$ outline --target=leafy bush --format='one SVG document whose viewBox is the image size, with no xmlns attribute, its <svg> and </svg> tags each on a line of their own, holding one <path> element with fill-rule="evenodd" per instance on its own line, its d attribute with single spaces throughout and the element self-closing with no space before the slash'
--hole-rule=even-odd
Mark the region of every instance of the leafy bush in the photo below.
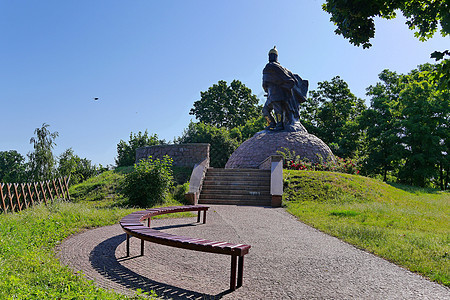
<svg viewBox="0 0 450 300">
<path fill-rule="evenodd" d="M 327 171 L 358 175 L 360 171 L 360 168 L 355 160 L 349 159 L 351 158 L 346 159 L 335 156 L 335 161 L 329 159 L 324 161 L 320 155 L 318 163 L 314 163 L 310 161 L 306 158 L 302 158 L 298 155 L 295 154 L 295 151 L 291 151 L 287 148 L 283 148 L 283 151 L 277 151 L 278 154 L 282 155 L 284 159 L 284 163 L 283 168 L 290 170 L 295 170 L 318 171 Z"/>
<path fill-rule="evenodd" d="M 193 170 L 193 167 L 179 166 L 172 166 L 172 169 L 175 183 L 178 184 L 183 184 L 189 181 L 191 175 Z"/>
<path fill-rule="evenodd" d="M 185 195 L 189 190 L 189 182 L 186 182 L 186 183 L 178 185 L 175 187 L 172 193 L 175 200 L 182 203 L 186 202 Z"/>
<path fill-rule="evenodd" d="M 122 192 L 129 200 L 130 204 L 142 207 L 152 206 L 156 204 L 164 202 L 165 198 L 173 184 L 173 173 L 171 168 L 172 164 L 172 159 L 167 155 L 160 159 L 153 159 L 150 155 L 148 159 L 143 159 L 137 164 L 135 166 L 133 171 L 125 176 Z"/>
</svg>

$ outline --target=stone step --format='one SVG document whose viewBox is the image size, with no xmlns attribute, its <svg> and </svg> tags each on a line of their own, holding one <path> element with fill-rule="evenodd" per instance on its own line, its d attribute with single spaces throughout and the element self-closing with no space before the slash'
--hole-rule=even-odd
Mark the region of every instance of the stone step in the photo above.
<svg viewBox="0 0 450 300">
<path fill-rule="evenodd" d="M 245 169 L 232 169 L 214 168 L 208 168 L 208 170 L 207 171 L 212 174 L 213 173 L 231 173 L 235 174 L 242 173 L 270 173 L 270 170 L 254 169 L 249 168 Z"/>
<path fill-rule="evenodd" d="M 265 174 L 263 175 L 259 174 L 244 176 L 234 174 L 209 174 L 207 173 L 205 177 L 205 179 L 207 178 L 216 179 L 220 179 L 225 178 L 229 180 L 270 180 L 271 177 L 270 174 Z"/>
<path fill-rule="evenodd" d="M 244 200 L 224 199 L 199 199 L 199 204 L 211 204 L 232 205 L 240 205 L 259 206 L 271 206 L 271 201 L 269 200 Z"/>
<path fill-rule="evenodd" d="M 241 181 L 212 181 L 210 180 L 206 181 L 206 179 L 203 183 L 203 189 L 215 186 L 231 187 L 242 187 L 261 188 L 270 186 L 270 181 L 268 182 L 252 181 L 245 181 L 247 182 Z"/>
<path fill-rule="evenodd" d="M 202 190 L 205 191 L 210 191 L 225 192 L 229 191 L 236 192 L 262 192 L 269 193 L 270 191 L 270 186 L 252 186 L 232 185 L 204 185 Z"/>
<path fill-rule="evenodd" d="M 232 173 L 228 172 L 222 173 L 211 173 L 208 171 L 206 175 L 210 177 L 230 177 L 245 178 L 249 177 L 258 178 L 270 178 L 271 173 L 265 173 L 267 172 L 261 173 Z"/>
<path fill-rule="evenodd" d="M 215 194 L 205 193 L 201 193 L 199 199 L 220 199 L 247 200 L 264 200 L 271 199 L 271 195 L 269 194 L 252 194 L 219 194 L 221 193 Z"/>
</svg>

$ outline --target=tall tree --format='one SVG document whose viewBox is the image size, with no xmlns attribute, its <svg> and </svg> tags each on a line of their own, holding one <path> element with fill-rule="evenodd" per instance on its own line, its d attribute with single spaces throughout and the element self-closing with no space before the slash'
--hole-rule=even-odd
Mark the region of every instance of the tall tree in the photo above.
<svg viewBox="0 0 450 300">
<path fill-rule="evenodd" d="M 30 139 L 30 143 L 33 144 L 34 150 L 28 154 L 30 169 L 30 174 L 33 180 L 37 181 L 50 179 L 53 175 L 55 170 L 55 161 L 54 156 L 52 150 L 56 144 L 54 141 L 59 134 L 58 132 L 52 132 L 47 128 L 51 125 L 44 123 L 40 128 L 36 128 L 34 132 L 37 136 Z"/>
<path fill-rule="evenodd" d="M 401 160 L 404 153 L 404 148 L 401 144 L 400 140 L 401 124 L 401 104 L 399 100 L 399 94 L 401 90 L 401 76 L 394 72 L 385 70 L 379 74 L 380 82 L 374 86 L 370 86 L 367 90 L 367 95 L 372 97 L 370 108 L 363 112 L 360 122 L 361 129 L 366 131 L 366 139 L 367 145 L 366 149 L 365 170 L 370 174 L 382 174 L 386 182 L 388 173 L 398 169 Z"/>
<path fill-rule="evenodd" d="M 159 140 L 157 134 L 149 135 L 146 129 L 143 134 L 140 130 L 137 135 L 131 131 L 128 143 L 122 140 L 117 144 L 117 150 L 118 156 L 115 160 L 118 167 L 123 166 L 130 166 L 134 165 L 136 158 L 136 151 L 139 147 L 159 145 L 159 144 L 163 144 L 166 142 L 163 140 Z"/>
<path fill-rule="evenodd" d="M 236 139 L 234 139 L 230 136 L 230 132 L 224 128 L 219 128 L 209 124 L 190 122 L 188 128 L 184 131 L 182 136 L 175 140 L 175 143 L 209 143 L 211 147 L 210 152 L 210 165 L 213 167 L 223 168 L 231 155 L 238 146 L 239 144 Z"/>
<path fill-rule="evenodd" d="M 310 92 L 310 98 L 301 112 L 302 117 L 307 118 L 304 119 L 307 130 L 316 135 L 320 138 L 332 148 L 334 154 L 347 158 L 356 156 L 362 145 L 362 137 L 358 125 L 358 119 L 361 114 L 366 108 L 363 100 L 355 96 L 350 90 L 347 83 L 338 76 L 336 76 L 330 81 L 318 82 L 318 89 Z M 308 117 L 307 112 L 311 114 Z"/>
<path fill-rule="evenodd" d="M 405 75 L 400 75 L 385 69 L 379 76 L 381 81 L 374 86 L 369 87 L 367 95 L 372 96 L 370 108 L 364 113 L 360 123 L 366 134 L 368 141 L 366 167 L 368 173 L 377 174 L 382 174 L 386 181 L 388 172 L 395 171 L 392 175 L 396 176 L 398 180 L 414 185 L 423 186 L 429 185 L 440 186 L 442 190 L 447 187 L 449 163 L 448 157 L 449 147 L 449 110 L 450 92 L 439 89 L 431 77 L 434 71 L 435 65 L 425 64 Z"/>
<path fill-rule="evenodd" d="M 7 183 L 16 182 L 22 182 L 26 181 L 26 167 L 25 158 L 21 154 L 14 150 L 8 151 L 0 151 L 0 182 L 9 182 Z"/>
<path fill-rule="evenodd" d="M 448 141 L 449 134 L 448 129 L 450 117 L 450 92 L 439 90 L 430 77 L 430 73 L 432 73 L 435 66 L 426 64 L 413 71 L 407 76 L 405 76 L 405 85 L 399 96 L 403 106 L 401 125 L 403 130 L 402 138 L 402 142 L 406 147 L 406 162 L 400 175 L 404 180 L 407 179 L 409 183 L 419 186 L 425 186 L 434 177 L 438 177 L 438 171 L 440 166 L 448 167 Z"/>
<path fill-rule="evenodd" d="M 75 154 L 72 148 L 68 148 L 59 157 L 58 165 L 57 170 L 58 176 L 70 176 L 70 184 L 76 184 L 81 182 L 93 176 L 97 173 L 97 167 L 91 163 L 91 161 L 85 158 L 81 158 Z"/>
<path fill-rule="evenodd" d="M 252 118 L 258 117 L 261 111 L 261 107 L 257 105 L 259 101 L 255 95 L 253 95 L 251 89 L 247 88 L 243 83 L 238 80 L 233 80 L 229 86 L 226 81 L 220 81 L 212 86 L 206 91 L 201 93 L 201 99 L 194 102 L 193 107 L 189 114 L 194 115 L 201 123 L 210 124 L 216 127 L 230 129 L 234 128 L 238 126 L 245 125 L 246 121 Z"/>
<path fill-rule="evenodd" d="M 327 12 L 331 14 L 330 20 L 337 26 L 336 33 L 341 35 L 353 44 L 357 46 L 362 45 L 364 49 L 371 47 L 370 39 L 375 36 L 375 30 L 374 17 L 380 17 L 386 19 L 392 19 L 396 17 L 396 12 L 400 11 L 407 19 L 406 23 L 411 30 L 415 30 L 415 36 L 423 42 L 434 35 L 440 26 L 440 32 L 442 36 L 446 36 L 450 34 L 450 2 L 447 0 L 340 0 L 328 0 L 323 5 L 323 9 Z M 450 89 L 450 54 L 448 50 L 442 49 L 432 53 L 431 57 L 441 61 L 446 55 L 448 59 L 444 59 L 439 68 L 435 69 L 435 78 L 438 80 L 440 89 Z"/>
</svg>

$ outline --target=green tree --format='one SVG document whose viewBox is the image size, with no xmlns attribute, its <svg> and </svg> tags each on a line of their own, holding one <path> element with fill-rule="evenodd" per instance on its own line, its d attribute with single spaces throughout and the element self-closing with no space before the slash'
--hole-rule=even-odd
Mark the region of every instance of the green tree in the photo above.
<svg viewBox="0 0 450 300">
<path fill-rule="evenodd" d="M 400 100 L 403 106 L 401 125 L 403 131 L 401 137 L 401 141 L 406 147 L 406 162 L 399 177 L 411 184 L 419 186 L 425 186 L 429 184 L 431 179 L 439 176 L 439 168 L 445 167 L 448 173 L 448 142 L 449 134 L 448 126 L 450 119 L 450 92 L 439 90 L 436 85 L 430 77 L 430 75 L 434 70 L 435 66 L 427 64 L 420 66 L 417 70 L 413 70 L 409 75 L 404 77 L 405 81 L 405 85 L 399 95 Z"/>
<path fill-rule="evenodd" d="M 131 166 L 135 164 L 136 151 L 139 147 L 150 146 L 162 144 L 166 142 L 163 140 L 159 140 L 157 134 L 149 135 L 147 129 L 143 134 L 140 130 L 137 135 L 131 131 L 128 143 L 122 140 L 117 144 L 117 150 L 118 156 L 115 160 L 118 167 L 123 166 Z"/>
<path fill-rule="evenodd" d="M 386 19 L 392 19 L 396 17 L 396 14 L 399 10 L 407 19 L 406 23 L 411 30 L 415 30 L 415 36 L 422 41 L 429 39 L 435 34 L 440 26 L 440 32 L 442 36 L 446 36 L 450 34 L 450 4 L 448 0 L 338 0 L 328 0 L 323 5 L 323 10 L 331 14 L 330 20 L 337 26 L 336 33 L 341 35 L 353 44 L 357 46 L 362 45 L 364 49 L 371 47 L 370 39 L 375 36 L 375 30 L 374 17 L 380 17 Z M 436 80 L 438 80 L 440 89 L 446 89 L 450 88 L 450 59 L 446 58 L 439 67 L 434 71 Z M 431 57 L 440 60 L 446 55 L 450 55 L 449 50 L 443 51 L 436 51 L 431 54 Z"/>
<path fill-rule="evenodd" d="M 230 156 L 239 145 L 238 141 L 230 137 L 230 132 L 224 128 L 218 128 L 212 125 L 199 122 L 198 124 L 191 121 L 186 130 L 182 133 L 184 134 L 173 142 L 180 144 L 187 143 L 208 143 L 211 145 L 210 154 L 210 166 L 220 168 L 224 167 Z"/>
<path fill-rule="evenodd" d="M 47 180 L 52 178 L 54 174 L 55 170 L 55 161 L 54 156 L 52 150 L 56 144 L 54 141 L 59 134 L 58 132 L 52 132 L 47 128 L 51 125 L 44 123 L 40 128 L 36 128 L 34 132 L 37 136 L 30 139 L 30 143 L 33 144 L 34 150 L 28 154 L 30 171 L 31 179 L 35 181 Z"/>
<path fill-rule="evenodd" d="M 354 158 L 358 153 L 362 146 L 362 134 L 359 128 L 358 119 L 366 107 L 363 100 L 351 93 L 347 83 L 338 76 L 336 76 L 330 81 L 318 82 L 318 89 L 310 92 L 310 98 L 301 110 L 302 121 L 309 132 L 316 135 L 329 145 L 335 155 L 346 158 Z"/>
<path fill-rule="evenodd" d="M 25 162 L 25 158 L 21 154 L 14 150 L 8 151 L 0 151 L 0 182 L 5 182 L 9 183 L 16 182 L 23 182 L 27 181 L 27 177 L 26 170 L 27 166 Z"/>
<path fill-rule="evenodd" d="M 367 90 L 367 95 L 372 97 L 370 108 L 363 112 L 360 122 L 360 128 L 366 132 L 366 157 L 364 167 L 366 172 L 370 174 L 382 174 L 385 182 L 389 172 L 398 171 L 399 166 L 405 150 L 400 141 L 401 125 L 400 121 L 401 119 L 402 108 L 399 98 L 399 94 L 402 88 L 401 79 L 401 75 L 386 69 L 378 75 L 381 81 L 374 86 L 370 86 Z"/>
<path fill-rule="evenodd" d="M 58 176 L 70 176 L 71 179 L 70 182 L 71 185 L 79 183 L 97 174 L 97 167 L 91 163 L 91 161 L 86 158 L 80 158 L 78 155 L 74 154 L 73 149 L 69 148 L 62 153 L 59 157 L 58 165 L 57 170 Z"/>
<path fill-rule="evenodd" d="M 419 186 L 439 186 L 443 189 L 447 188 L 449 164 L 448 156 L 449 148 L 449 106 L 450 96 L 449 92 L 439 89 L 432 76 L 436 67 L 435 65 L 425 64 L 405 75 L 400 75 L 385 69 L 379 76 L 381 81 L 374 86 L 369 87 L 367 95 L 372 96 L 370 108 L 364 112 L 360 122 L 361 128 L 366 131 L 367 143 L 367 157 L 365 167 L 370 174 L 382 174 L 385 181 L 389 172 L 400 181 Z"/>
<path fill-rule="evenodd" d="M 263 130 L 266 126 L 266 121 L 262 114 L 259 117 L 255 118 L 250 118 L 250 119 L 246 121 L 245 125 L 239 126 L 234 128 L 230 130 L 230 137 L 241 143 L 250 138 L 258 132 Z"/>
<path fill-rule="evenodd" d="M 237 80 L 233 80 L 229 87 L 226 81 L 220 81 L 212 86 L 206 91 L 201 93 L 201 99 L 194 102 L 193 107 L 188 114 L 195 115 L 196 119 L 203 123 L 212 125 L 216 127 L 230 129 L 240 126 L 245 125 L 246 121 L 252 118 L 260 116 L 261 106 L 257 106 L 259 101 L 257 97 L 253 95 L 251 89 L 247 88 L 243 83 Z"/>
<path fill-rule="evenodd" d="M 399 11 L 408 19 L 406 23 L 411 30 L 415 30 L 415 36 L 423 41 L 433 36 L 437 30 L 439 25 L 441 26 L 441 31 L 442 36 L 447 36 L 450 32 L 450 3 L 446 0 L 392 0 L 388 1 L 384 0 L 328 0 L 323 5 L 323 9 L 332 15 L 330 19 L 337 27 L 335 32 L 350 40 L 348 41 L 357 46 L 361 45 L 365 48 L 371 47 L 369 40 L 375 36 L 375 30 L 374 17 L 380 17 L 386 19 L 392 19 L 396 17 L 396 12 Z"/>
</svg>

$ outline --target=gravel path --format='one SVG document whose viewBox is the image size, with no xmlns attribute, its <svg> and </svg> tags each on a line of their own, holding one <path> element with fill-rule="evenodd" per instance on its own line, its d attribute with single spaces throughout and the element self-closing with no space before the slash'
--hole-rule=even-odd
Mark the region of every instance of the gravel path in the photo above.
<svg viewBox="0 0 450 300">
<path fill-rule="evenodd" d="M 207 224 L 196 224 L 196 218 L 152 220 L 152 227 L 167 232 L 193 237 L 247 244 L 253 246 L 245 257 L 243 287 L 229 293 L 230 256 L 179 249 L 145 242 L 145 256 L 139 256 L 140 240 L 131 238 L 131 258 L 125 258 L 125 235 L 119 225 L 110 226 L 89 230 L 66 239 L 58 248 L 58 255 L 62 263 L 77 271 L 82 271 L 86 277 L 95 281 L 98 286 L 131 295 L 138 289 L 145 291 L 153 290 L 167 298 L 180 299 L 385 299 L 450 299 L 450 289 L 427 280 L 422 277 L 314 229 L 300 222 L 280 208 L 237 206 L 211 206 L 207 214 Z"/>
</svg>

